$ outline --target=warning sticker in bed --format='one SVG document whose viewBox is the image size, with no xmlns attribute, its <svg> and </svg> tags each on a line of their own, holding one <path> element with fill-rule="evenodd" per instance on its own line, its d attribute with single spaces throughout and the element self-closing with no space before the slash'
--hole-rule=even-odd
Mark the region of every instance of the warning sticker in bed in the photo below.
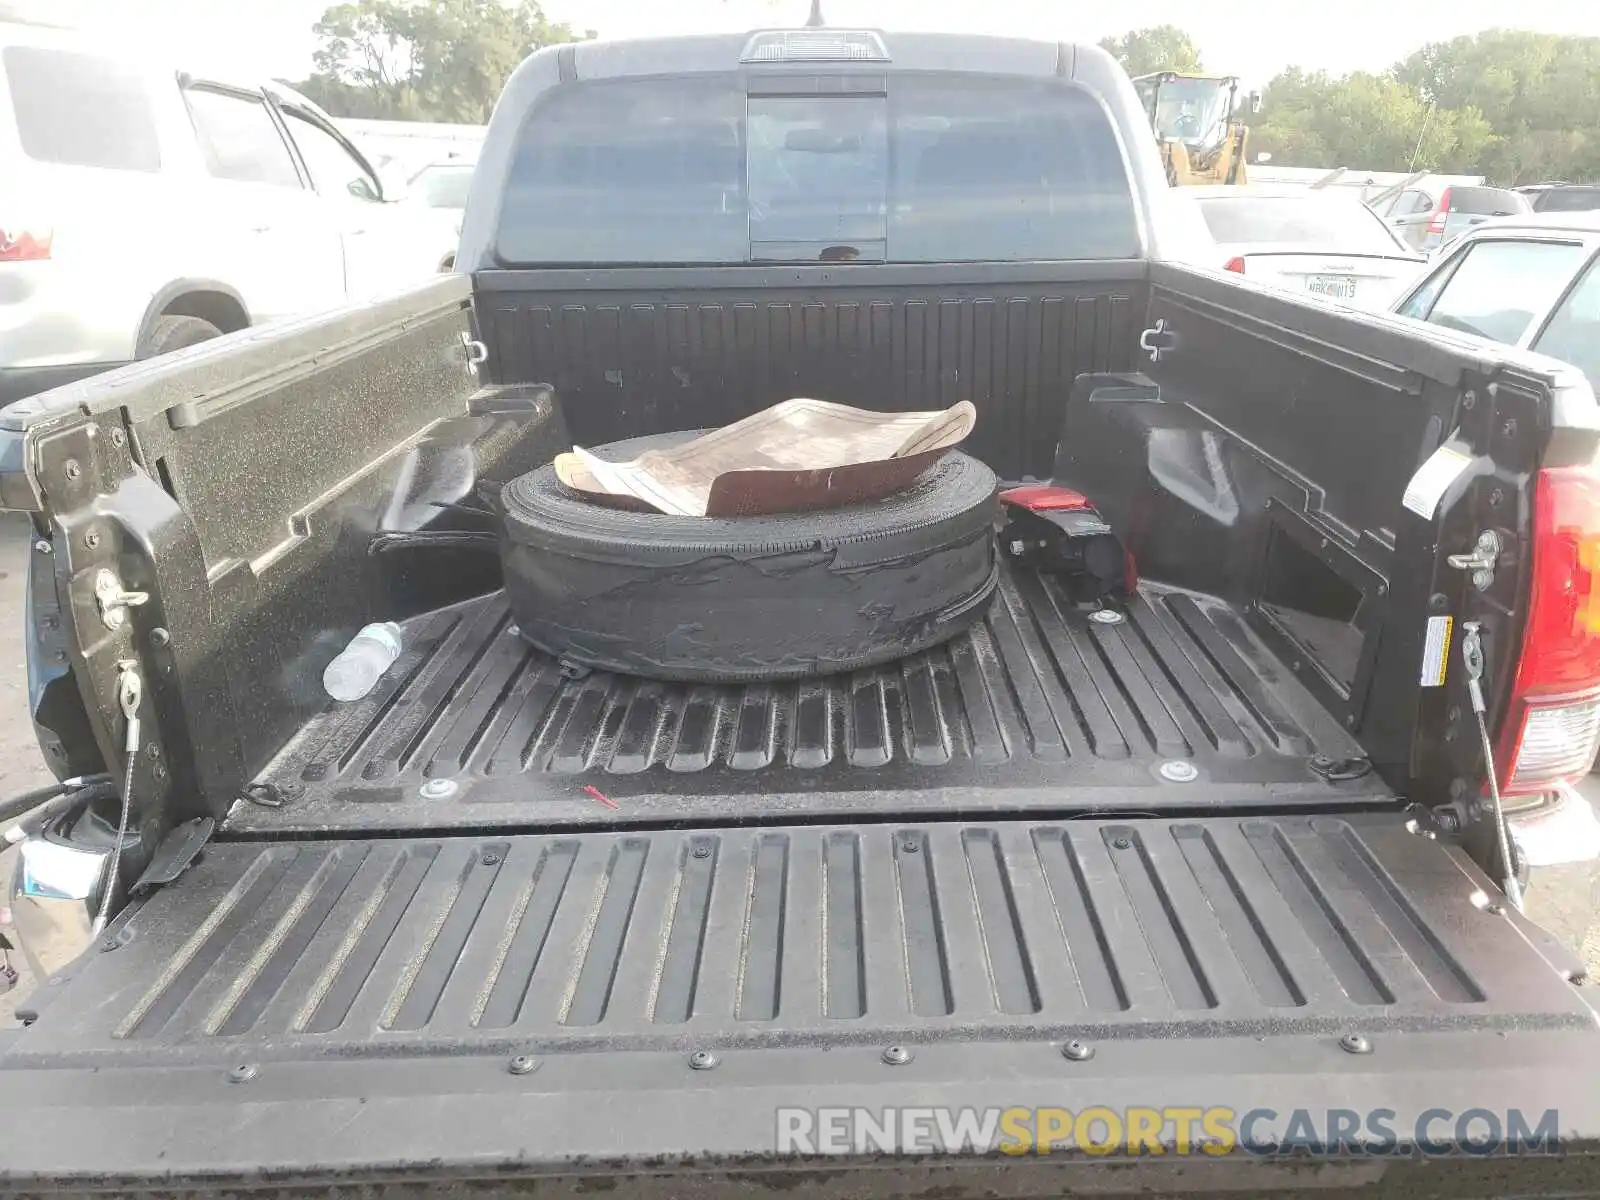
<svg viewBox="0 0 1600 1200">
<path fill-rule="evenodd" d="M 1438 687 L 1443 685 L 1446 679 L 1453 624 L 1453 618 L 1448 616 L 1435 616 L 1428 619 L 1419 683 L 1423 687 Z"/>
<path fill-rule="evenodd" d="M 1404 507 L 1431 521 L 1445 492 L 1463 473 L 1471 461 L 1470 457 L 1446 446 L 1440 446 L 1415 472 L 1403 495 Z"/>
</svg>

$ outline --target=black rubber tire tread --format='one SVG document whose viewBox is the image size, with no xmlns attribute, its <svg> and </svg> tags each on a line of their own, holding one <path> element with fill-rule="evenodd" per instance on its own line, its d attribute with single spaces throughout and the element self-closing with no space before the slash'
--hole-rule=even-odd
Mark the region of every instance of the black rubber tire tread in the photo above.
<svg viewBox="0 0 1600 1200">
<path fill-rule="evenodd" d="M 675 681 L 722 682 L 798 679 L 853 670 L 894 660 L 952 637 L 979 616 L 996 583 L 994 532 L 998 509 L 996 477 L 983 463 L 954 451 L 930 467 L 912 486 L 879 502 L 824 512 L 729 519 L 693 518 L 622 510 L 594 504 L 560 483 L 550 464 L 508 483 L 501 494 L 507 591 L 517 623 L 528 641 L 563 660 L 597 669 Z M 631 439 L 595 449 L 605 458 L 624 459 L 695 436 L 692 432 Z"/>
<path fill-rule="evenodd" d="M 137 358 L 145 359 L 217 338 L 223 333 L 217 326 L 200 318 L 182 315 L 163 315 L 153 322 L 138 347 Z"/>
</svg>

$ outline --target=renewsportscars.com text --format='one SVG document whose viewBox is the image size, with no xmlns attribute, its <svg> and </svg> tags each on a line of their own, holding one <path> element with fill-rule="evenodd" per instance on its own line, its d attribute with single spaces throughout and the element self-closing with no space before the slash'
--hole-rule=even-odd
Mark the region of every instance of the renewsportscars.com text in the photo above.
<svg viewBox="0 0 1600 1200">
<path fill-rule="evenodd" d="M 1051 1107 L 965 1108 L 913 1107 L 871 1109 L 859 1107 L 781 1108 L 776 1113 L 775 1148 L 778 1154 L 884 1154 L 997 1153 L 1014 1155 L 1078 1152 L 1094 1155 L 1223 1155 L 1241 1153 L 1264 1156 L 1288 1154 L 1364 1156 L 1420 1153 L 1427 1156 L 1560 1154 L 1558 1111 L 1429 1108 L 1404 1123 L 1391 1109 L 1242 1110 L 1220 1107 L 1135 1107 L 1119 1109 L 1093 1105 L 1077 1110 Z"/>
</svg>

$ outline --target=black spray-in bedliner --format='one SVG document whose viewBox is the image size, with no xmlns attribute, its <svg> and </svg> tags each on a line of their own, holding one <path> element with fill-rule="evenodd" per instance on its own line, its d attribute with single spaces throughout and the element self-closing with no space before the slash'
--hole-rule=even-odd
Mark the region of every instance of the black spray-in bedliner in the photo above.
<svg viewBox="0 0 1600 1200">
<path fill-rule="evenodd" d="M 1329 785 L 1309 768 L 1312 755 L 1357 755 L 1356 745 L 1226 605 L 1207 597 L 1146 583 L 1124 624 L 1102 626 L 1068 605 L 1052 580 L 1007 568 L 985 620 L 957 640 L 889 666 L 801 684 L 707 686 L 659 684 L 600 673 L 575 680 L 518 637 L 498 594 L 411 621 L 402 657 L 365 701 L 330 707 L 306 726 L 261 776 L 287 796 L 282 808 L 240 801 L 226 824 L 230 832 L 343 829 L 493 828 L 671 820 L 776 820 L 873 812 L 1083 812 L 1328 803 L 1387 795 L 1375 777 Z"/>
</svg>

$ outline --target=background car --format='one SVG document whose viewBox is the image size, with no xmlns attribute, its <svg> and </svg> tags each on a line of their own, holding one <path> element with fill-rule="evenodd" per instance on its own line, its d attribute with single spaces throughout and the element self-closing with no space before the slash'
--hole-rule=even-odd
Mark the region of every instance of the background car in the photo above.
<svg viewBox="0 0 1600 1200">
<path fill-rule="evenodd" d="M 1422 251 L 1432 251 L 1486 220 L 1533 211 L 1529 198 L 1514 190 L 1484 186 L 1451 185 L 1442 189 L 1436 196 L 1421 187 L 1403 190 L 1377 210 L 1407 245 Z"/>
<path fill-rule="evenodd" d="M 1198 208 L 1215 245 L 1208 264 L 1273 286 L 1320 295 L 1361 307 L 1385 309 L 1422 268 L 1423 258 L 1396 239 L 1382 220 L 1355 196 L 1325 190 L 1225 186 L 1192 189 L 1186 193 Z"/>
<path fill-rule="evenodd" d="M 409 191 L 412 200 L 429 207 L 459 212 L 465 209 L 474 169 L 473 162 L 452 160 L 430 164 L 414 174 L 409 181 Z"/>
<path fill-rule="evenodd" d="M 451 221 L 403 203 L 319 108 L 286 87 L 191 76 L 103 43 L 78 30 L 0 17 L 0 403 L 273 318 L 310 312 L 398 287 L 452 263 L 457 236 Z"/>
<path fill-rule="evenodd" d="M 1554 182 L 1520 186 L 1516 190 L 1528 198 L 1534 212 L 1574 212 L 1600 210 L 1600 185 L 1588 185 Z"/>
<path fill-rule="evenodd" d="M 453 160 L 431 164 L 412 175 L 408 185 L 409 199 L 448 222 L 458 241 L 475 163 L 470 161 Z M 453 256 L 445 269 L 453 268 Z"/>
<path fill-rule="evenodd" d="M 1567 362 L 1583 370 L 1595 387 L 1600 383 L 1600 211 L 1568 214 L 1533 214 L 1483 225 L 1457 243 L 1392 309 L 1400 315 L 1505 344 L 1523 347 Z"/>
</svg>

